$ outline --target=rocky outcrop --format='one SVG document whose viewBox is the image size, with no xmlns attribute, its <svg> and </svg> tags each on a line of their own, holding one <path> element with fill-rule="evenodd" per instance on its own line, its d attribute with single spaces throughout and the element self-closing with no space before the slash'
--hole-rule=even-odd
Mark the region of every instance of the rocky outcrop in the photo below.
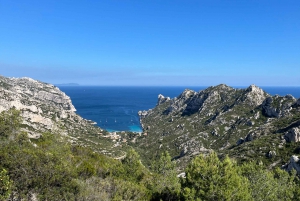
<svg viewBox="0 0 300 201">
<path fill-rule="evenodd" d="M 287 170 L 285 171 L 290 171 L 294 169 L 296 170 L 299 175 L 300 171 L 299 158 L 299 157 L 294 155 L 290 158 L 290 161 L 284 165 L 283 164 L 282 169 Z"/>
<path fill-rule="evenodd" d="M 34 80 L 30 78 L 8 78 L 0 76 L 0 112 L 7 110 L 13 107 L 20 111 L 23 118 L 23 129 L 28 133 L 30 137 L 37 137 L 41 133 L 47 131 L 59 131 L 63 134 L 68 134 L 74 131 L 75 123 L 80 127 L 84 127 L 84 125 L 89 125 L 90 123 L 79 116 L 75 112 L 76 110 L 71 101 L 70 97 L 53 85 Z M 62 129 L 64 127 L 67 129 Z"/>
<path fill-rule="evenodd" d="M 265 99 L 265 98 L 269 95 L 260 88 L 254 85 L 250 85 L 245 91 L 245 93 L 243 99 L 252 106 L 258 106 L 262 104 Z"/>
<path fill-rule="evenodd" d="M 279 116 L 279 112 L 277 111 L 276 110 L 276 109 L 272 107 L 272 103 L 273 101 L 272 97 L 269 97 L 263 102 L 262 107 L 262 111 L 263 115 L 267 116 L 268 117 L 274 118 L 275 116 L 275 118 Z"/>
<path fill-rule="evenodd" d="M 289 131 L 285 133 L 284 138 L 286 141 L 287 142 L 299 142 L 300 140 L 300 129 L 296 127 L 297 128 L 293 128 L 289 130 Z"/>
<path fill-rule="evenodd" d="M 168 101 L 170 101 L 170 98 L 169 97 L 165 97 L 161 94 L 158 95 L 158 100 L 157 105 L 159 105 Z"/>
<path fill-rule="evenodd" d="M 294 106 L 291 106 L 295 108 L 300 107 L 300 97 L 293 105 Z"/>
</svg>

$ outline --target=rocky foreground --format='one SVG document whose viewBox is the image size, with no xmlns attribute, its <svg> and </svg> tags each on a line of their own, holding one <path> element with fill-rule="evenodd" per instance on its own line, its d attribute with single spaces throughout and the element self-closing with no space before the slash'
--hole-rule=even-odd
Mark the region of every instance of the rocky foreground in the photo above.
<svg viewBox="0 0 300 201">
<path fill-rule="evenodd" d="M 298 161 L 297 156 L 293 156 L 299 148 L 300 134 L 300 99 L 296 100 L 292 95 L 280 96 L 276 95 L 272 96 L 253 84 L 245 89 L 236 89 L 222 84 L 197 92 L 187 89 L 177 97 L 173 99 L 159 95 L 158 102 L 156 107 L 147 111 L 139 111 L 141 123 L 147 136 L 144 140 L 139 141 L 138 148 L 144 150 L 143 155 L 149 158 L 154 157 L 162 151 L 167 150 L 170 152 L 174 159 L 178 159 L 182 166 L 192 157 L 201 153 L 207 153 L 214 149 L 221 157 L 228 153 L 230 157 L 236 158 L 240 161 L 249 160 L 259 160 L 271 166 L 269 167 L 284 165 L 288 162 L 290 157 L 292 161 Z"/>
</svg>

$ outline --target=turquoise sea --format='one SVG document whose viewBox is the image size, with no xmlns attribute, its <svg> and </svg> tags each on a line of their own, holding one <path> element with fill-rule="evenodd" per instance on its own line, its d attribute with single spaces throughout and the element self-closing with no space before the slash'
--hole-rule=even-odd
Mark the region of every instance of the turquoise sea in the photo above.
<svg viewBox="0 0 300 201">
<path fill-rule="evenodd" d="M 60 86 L 59 88 L 69 96 L 70 96 L 73 104 L 77 110 L 77 113 L 84 118 L 91 120 L 97 123 L 97 125 L 109 131 L 125 131 L 140 132 L 142 131 L 137 113 L 140 110 L 147 110 L 156 106 L 158 94 L 171 97 L 172 98 L 176 97 L 187 88 L 197 91 L 208 88 L 204 86 L 194 87 L 128 87 L 106 86 Z M 291 94 L 296 98 L 300 98 L 300 87 L 260 87 L 272 95 L 277 94 L 283 96 L 287 94 Z M 235 87 L 238 88 L 247 88 L 245 87 Z"/>
</svg>

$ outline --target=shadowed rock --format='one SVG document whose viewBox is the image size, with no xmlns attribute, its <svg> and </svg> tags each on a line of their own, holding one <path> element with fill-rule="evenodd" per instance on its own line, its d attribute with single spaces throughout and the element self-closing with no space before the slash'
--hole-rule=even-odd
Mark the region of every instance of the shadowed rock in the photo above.
<svg viewBox="0 0 300 201">
<path fill-rule="evenodd" d="M 273 101 L 272 97 L 268 97 L 263 103 L 262 106 L 262 112 L 264 116 L 273 118 L 275 117 L 276 119 L 279 115 L 279 113 L 280 112 L 276 111 L 276 109 L 272 107 L 272 103 Z"/>
</svg>

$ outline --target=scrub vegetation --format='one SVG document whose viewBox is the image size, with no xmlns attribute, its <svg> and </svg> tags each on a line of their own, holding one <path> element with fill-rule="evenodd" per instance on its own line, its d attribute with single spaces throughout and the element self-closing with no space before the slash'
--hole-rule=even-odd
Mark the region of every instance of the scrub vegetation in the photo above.
<svg viewBox="0 0 300 201">
<path fill-rule="evenodd" d="M 172 161 L 168 152 L 164 152 L 147 166 L 142 163 L 139 154 L 132 148 L 127 151 L 125 158 L 120 161 L 95 152 L 91 148 L 75 145 L 70 143 L 67 136 L 63 136 L 58 133 L 44 133 L 39 139 L 29 139 L 27 133 L 19 130 L 22 121 L 19 110 L 11 109 L 0 114 L 0 200 L 77 200 L 81 201 L 94 200 L 297 200 L 299 193 L 299 179 L 294 171 L 288 172 L 279 169 L 267 170 L 263 165 L 252 162 L 240 164 L 226 156 L 224 159 L 219 159 L 215 152 L 205 155 L 200 154 L 189 163 L 185 170 L 185 175 L 177 177 L 176 163 Z"/>
</svg>

